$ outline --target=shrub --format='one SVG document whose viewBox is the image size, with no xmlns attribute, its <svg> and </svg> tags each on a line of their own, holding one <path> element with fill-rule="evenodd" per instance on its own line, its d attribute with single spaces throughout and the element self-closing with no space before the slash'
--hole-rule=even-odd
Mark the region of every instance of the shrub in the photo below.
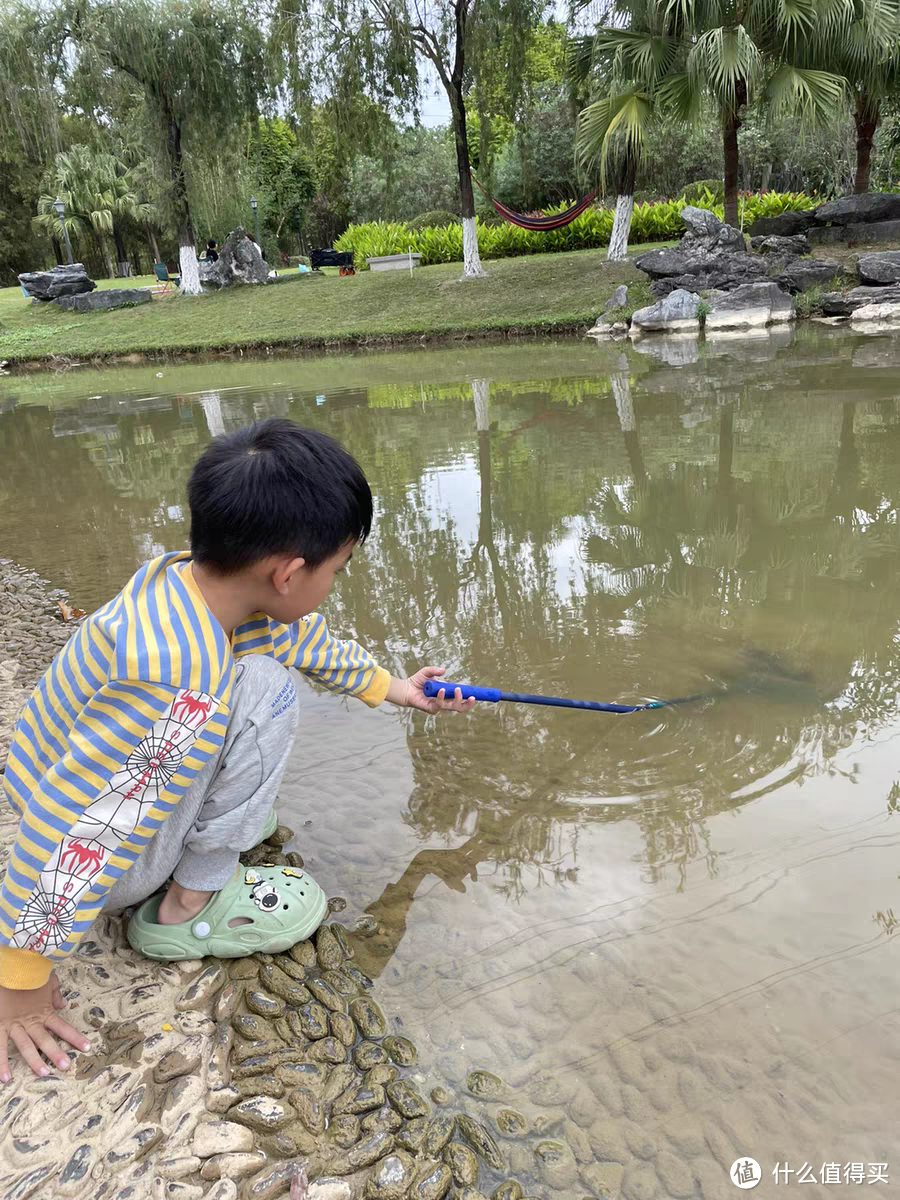
<svg viewBox="0 0 900 1200">
<path fill-rule="evenodd" d="M 411 229 L 418 230 L 433 226 L 442 227 L 460 222 L 460 216 L 448 210 L 437 209 L 422 213 L 412 218 L 408 223 Z"/>
<path fill-rule="evenodd" d="M 404 253 L 409 249 L 422 255 L 423 265 L 463 260 L 462 225 L 455 217 L 452 224 L 414 228 L 412 223 L 376 222 L 349 226 L 335 243 L 335 249 L 353 253 L 357 269 L 365 269 L 367 257 Z M 576 219 L 560 229 L 542 232 L 523 229 L 510 223 L 488 224 L 476 217 L 481 257 L 488 259 L 561 251 L 592 249 L 608 245 L 614 216 L 610 208 L 592 206 Z M 635 205 L 629 242 L 636 244 L 678 239 L 685 230 L 680 214 L 687 203 L 682 198 Z M 741 209 L 745 226 L 763 216 L 772 216 L 788 210 L 800 211 L 815 207 L 815 201 L 803 193 L 764 193 L 741 196 Z M 695 206 L 707 209 L 723 218 L 723 205 L 707 188 L 695 202 Z M 561 212 L 569 205 L 563 204 L 547 212 Z"/>
<path fill-rule="evenodd" d="M 684 201 L 689 205 L 697 205 L 702 200 L 708 192 L 714 199 L 713 203 L 724 204 L 724 182 L 715 178 L 696 181 L 686 186 L 683 193 Z"/>
</svg>

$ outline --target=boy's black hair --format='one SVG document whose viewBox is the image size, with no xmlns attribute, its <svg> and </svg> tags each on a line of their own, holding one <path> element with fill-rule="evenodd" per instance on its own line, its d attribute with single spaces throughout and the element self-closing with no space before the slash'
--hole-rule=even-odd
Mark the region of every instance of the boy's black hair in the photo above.
<svg viewBox="0 0 900 1200">
<path fill-rule="evenodd" d="M 187 487 L 191 518 L 190 545 L 194 559 L 225 574 L 237 572 L 272 554 L 289 554 L 304 558 L 309 566 L 317 566 L 350 542 L 363 542 L 370 532 L 374 504 L 368 482 L 356 460 L 333 438 L 285 419 L 273 418 L 219 437 L 210 443 L 193 468 Z"/>
<path fill-rule="evenodd" d="M 216 248 L 217 243 L 215 239 L 210 238 L 207 242 L 207 248 Z"/>
</svg>

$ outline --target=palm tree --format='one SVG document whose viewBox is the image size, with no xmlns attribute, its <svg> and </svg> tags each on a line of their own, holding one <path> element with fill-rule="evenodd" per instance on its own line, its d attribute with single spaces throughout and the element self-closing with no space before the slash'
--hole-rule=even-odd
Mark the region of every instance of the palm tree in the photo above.
<svg viewBox="0 0 900 1200">
<path fill-rule="evenodd" d="M 96 151 L 85 145 L 76 145 L 68 151 L 59 153 L 44 180 L 44 189 L 38 200 L 38 214 L 34 221 L 35 227 L 53 236 L 58 236 L 59 221 L 52 206 L 57 196 L 65 203 L 67 228 L 72 234 L 86 233 L 93 238 L 105 262 L 110 279 L 116 276 L 109 241 L 111 236 L 118 242 L 116 221 L 126 217 L 139 221 L 148 221 L 153 214 L 152 207 L 139 199 L 134 190 L 130 170 L 111 154 Z"/>
<path fill-rule="evenodd" d="M 598 27 L 593 37 L 576 40 L 571 46 L 570 73 L 574 85 L 582 85 L 592 77 L 598 77 L 605 93 L 584 108 L 579 116 L 576 137 L 576 155 L 581 165 L 590 171 L 598 170 L 605 190 L 611 166 L 616 172 L 617 203 L 607 256 L 610 261 L 625 259 L 633 213 L 635 183 L 649 126 L 671 114 L 690 119 L 695 93 L 679 93 L 675 65 L 684 57 L 682 40 L 670 31 L 667 9 L 655 0 L 629 0 L 628 28 Z"/>
<path fill-rule="evenodd" d="M 594 32 L 595 59 L 609 64 L 605 95 L 583 112 L 579 127 L 579 150 L 583 159 L 609 165 L 615 152 L 637 162 L 651 121 L 667 115 L 681 121 L 699 122 L 704 96 L 716 105 L 722 127 L 726 222 L 738 224 L 739 132 L 747 105 L 764 98 L 776 111 L 811 121 L 831 121 L 842 109 L 846 84 L 838 72 L 805 62 L 812 41 L 834 44 L 844 36 L 854 20 L 854 0 L 748 0 L 740 5 L 728 0 L 614 0 L 607 21 Z"/>
<path fill-rule="evenodd" d="M 839 39 L 829 39 L 820 32 L 806 44 L 804 58 L 809 66 L 824 66 L 844 76 L 851 88 L 856 139 L 856 165 L 854 192 L 860 194 L 868 191 L 874 138 L 881 119 L 883 102 L 888 95 L 895 93 L 900 79 L 900 13 L 891 0 L 868 0 L 858 6 L 848 27 Z"/>
</svg>

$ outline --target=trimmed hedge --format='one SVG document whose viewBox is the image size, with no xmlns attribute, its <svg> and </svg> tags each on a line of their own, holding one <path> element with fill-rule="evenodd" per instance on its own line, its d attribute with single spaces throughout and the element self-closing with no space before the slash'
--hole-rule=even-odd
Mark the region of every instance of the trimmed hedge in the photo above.
<svg viewBox="0 0 900 1200">
<path fill-rule="evenodd" d="M 357 269 L 366 269 L 367 257 L 405 253 L 410 250 L 421 254 L 423 265 L 463 260 L 462 223 L 416 229 L 405 223 L 381 221 L 349 226 L 334 245 L 336 250 L 353 253 Z M 541 253 L 599 248 L 608 245 L 614 214 L 612 209 L 592 206 L 577 219 L 561 229 L 545 232 L 532 232 L 506 222 L 500 225 L 488 225 L 477 219 L 480 252 L 483 259 L 510 257 Z M 684 196 L 674 200 L 635 205 L 630 238 L 632 244 L 673 240 L 681 236 L 685 229 L 680 214 L 686 203 Z M 803 211 L 817 207 L 817 202 L 803 193 L 751 193 L 741 198 L 745 228 L 758 218 L 775 216 L 785 211 Z M 707 187 L 694 202 L 695 206 L 713 211 L 721 220 L 724 215 L 723 203 Z M 564 204 L 549 212 L 563 212 L 570 205 Z"/>
</svg>

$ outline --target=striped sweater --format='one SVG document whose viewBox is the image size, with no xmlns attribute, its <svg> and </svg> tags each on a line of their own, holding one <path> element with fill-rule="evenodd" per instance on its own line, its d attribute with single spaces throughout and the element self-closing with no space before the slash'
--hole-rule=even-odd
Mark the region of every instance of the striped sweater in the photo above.
<svg viewBox="0 0 900 1200">
<path fill-rule="evenodd" d="M 236 656 L 263 653 L 304 672 L 329 689 L 358 696 L 374 708 L 385 699 L 390 677 L 356 642 L 335 640 L 322 617 L 314 614 L 288 628 L 258 613 L 238 627 L 230 640 L 210 612 L 193 578 L 188 553 L 175 553 L 156 558 L 140 569 L 118 596 L 83 623 L 41 680 L 17 722 L 3 782 L 4 795 L 21 819 L 0 892 L 0 985 L 18 989 L 42 986 L 56 962 L 69 955 L 102 909 L 108 891 L 154 837 L 204 764 L 221 748 L 228 722 Z"/>
</svg>

